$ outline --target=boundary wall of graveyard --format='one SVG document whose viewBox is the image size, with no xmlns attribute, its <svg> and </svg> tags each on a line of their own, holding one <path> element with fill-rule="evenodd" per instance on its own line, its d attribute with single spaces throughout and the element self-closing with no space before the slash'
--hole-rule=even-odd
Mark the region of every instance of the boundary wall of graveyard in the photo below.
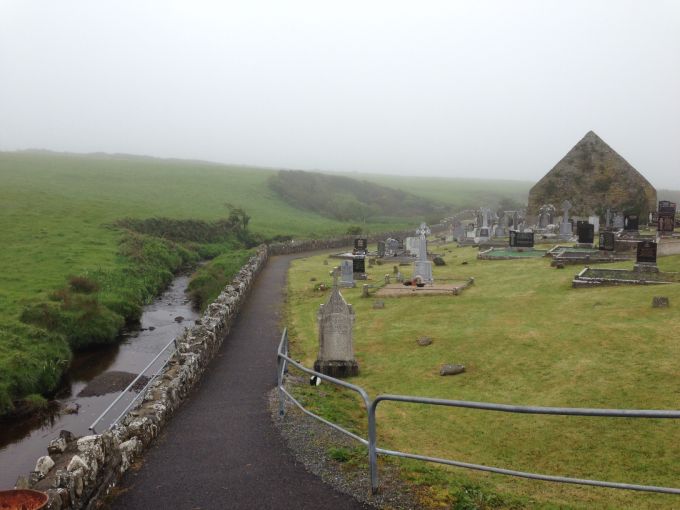
<svg viewBox="0 0 680 510">
<path fill-rule="evenodd" d="M 256 277 L 266 264 L 269 256 L 289 254 L 350 246 L 355 236 L 343 236 L 324 240 L 294 240 L 257 246 L 255 253 L 191 328 L 187 328 L 176 340 L 177 349 L 163 368 L 144 391 L 145 395 L 119 423 L 101 433 L 78 438 L 65 431 L 47 446 L 47 455 L 37 459 L 35 471 L 17 480 L 17 488 L 28 488 L 46 492 L 48 496 L 47 510 L 76 510 L 96 508 L 98 502 L 121 478 L 131 465 L 153 441 L 199 380 L 220 348 L 249 293 Z M 366 236 L 370 242 L 390 237 L 410 236 L 412 231 L 404 232 L 390 232 Z M 430 229 L 435 233 L 446 229 L 442 224 Z"/>
</svg>

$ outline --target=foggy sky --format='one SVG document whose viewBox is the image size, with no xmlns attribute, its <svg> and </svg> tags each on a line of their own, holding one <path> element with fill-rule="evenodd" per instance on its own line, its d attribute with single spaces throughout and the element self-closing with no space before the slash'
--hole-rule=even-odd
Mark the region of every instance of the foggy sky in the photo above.
<svg viewBox="0 0 680 510">
<path fill-rule="evenodd" d="M 680 2 L 657 0 L 417 1 L 188 1 L 0 0 L 0 150 L 35 148 L 77 152 L 117 152 L 302 169 L 538 180 L 591 128 L 659 188 L 680 188 Z"/>
</svg>

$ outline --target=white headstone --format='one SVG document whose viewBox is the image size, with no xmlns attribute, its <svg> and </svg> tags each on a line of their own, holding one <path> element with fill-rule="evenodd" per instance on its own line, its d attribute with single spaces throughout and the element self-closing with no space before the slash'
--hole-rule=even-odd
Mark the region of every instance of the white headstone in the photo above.
<svg viewBox="0 0 680 510">
<path fill-rule="evenodd" d="M 424 283 L 433 283 L 432 262 L 428 261 L 423 261 L 419 260 L 414 262 L 413 275 L 413 279 L 420 277 Z"/>
</svg>

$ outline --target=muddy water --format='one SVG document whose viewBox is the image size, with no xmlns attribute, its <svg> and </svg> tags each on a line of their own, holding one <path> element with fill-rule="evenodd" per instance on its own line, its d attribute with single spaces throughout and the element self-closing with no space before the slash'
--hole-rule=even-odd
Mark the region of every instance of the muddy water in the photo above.
<svg viewBox="0 0 680 510">
<path fill-rule="evenodd" d="M 95 384 L 102 379 L 102 374 L 113 372 L 138 374 L 162 349 L 166 344 L 182 332 L 184 328 L 192 325 L 198 316 L 192 309 L 185 294 L 188 283 L 188 276 L 181 276 L 176 278 L 165 293 L 144 309 L 139 329 L 126 334 L 119 344 L 77 354 L 73 362 L 63 386 L 57 394 L 57 403 L 50 413 L 40 418 L 35 417 L 9 424 L 0 424 L 0 490 L 13 487 L 18 476 L 27 474 L 34 469 L 36 458 L 47 454 L 46 447 L 50 440 L 58 437 L 60 430 L 68 430 L 77 435 L 87 435 L 89 426 L 119 394 L 120 390 L 113 385 Z M 119 408 L 114 409 L 98 427 L 97 432 L 105 429 L 119 414 L 126 405 L 122 404 Z M 79 406 L 78 414 L 64 414 L 60 409 Z M 86 387 L 98 396 L 78 396 Z M 183 316 L 183 321 L 179 322 L 175 319 Z M 135 394 L 129 393 L 128 402 Z M 162 356 L 158 364 L 163 362 Z"/>
</svg>

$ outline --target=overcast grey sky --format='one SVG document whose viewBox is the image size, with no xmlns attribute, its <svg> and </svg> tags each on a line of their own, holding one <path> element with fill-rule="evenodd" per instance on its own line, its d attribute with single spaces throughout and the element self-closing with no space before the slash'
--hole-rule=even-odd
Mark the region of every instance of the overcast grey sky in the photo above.
<svg viewBox="0 0 680 510">
<path fill-rule="evenodd" d="M 291 168 L 537 180 L 553 166 L 591 128 L 658 187 L 680 188 L 680 2 L 659 0 L 415 1 L 276 1 L 0 0 L 0 150 L 35 148 L 80 152 L 119 152 Z"/>
</svg>

